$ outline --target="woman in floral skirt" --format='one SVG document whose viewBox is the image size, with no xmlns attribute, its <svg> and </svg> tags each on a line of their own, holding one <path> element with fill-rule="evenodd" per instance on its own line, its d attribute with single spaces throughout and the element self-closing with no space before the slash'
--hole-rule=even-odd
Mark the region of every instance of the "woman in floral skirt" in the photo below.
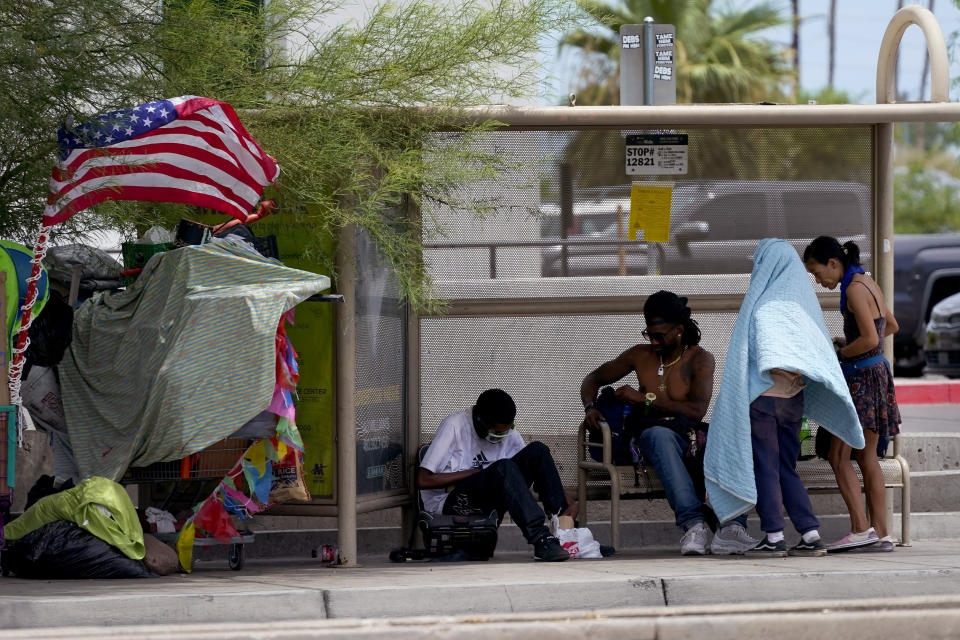
<svg viewBox="0 0 960 640">
<path fill-rule="evenodd" d="M 859 261 L 860 248 L 853 242 L 840 243 L 836 238 L 821 235 L 806 247 L 803 257 L 806 268 L 822 286 L 832 289 L 840 286 L 844 339 L 836 338 L 834 342 L 864 432 L 866 447 L 853 453 L 861 471 L 870 514 L 869 523 L 862 502 L 859 482 L 850 460 L 851 448 L 835 437 L 832 442 L 829 457 L 842 496 L 850 514 L 851 531 L 841 539 L 826 546 L 829 551 L 839 551 L 866 546 L 872 551 L 893 551 L 894 545 L 887 529 L 883 475 L 878 460 L 878 442 L 884 443 L 899 433 L 900 415 L 896 400 L 890 363 L 882 355 L 882 339 L 898 331 L 898 325 L 876 282 L 865 273 Z"/>
</svg>

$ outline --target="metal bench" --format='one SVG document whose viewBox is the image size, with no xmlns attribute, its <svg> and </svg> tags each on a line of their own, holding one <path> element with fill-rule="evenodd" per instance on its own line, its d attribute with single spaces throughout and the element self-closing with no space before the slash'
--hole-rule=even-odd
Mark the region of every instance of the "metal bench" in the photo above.
<svg viewBox="0 0 960 640">
<path fill-rule="evenodd" d="M 610 501 L 611 543 L 616 548 L 620 548 L 620 499 L 648 499 L 665 498 L 663 488 L 652 467 L 646 466 L 636 469 L 631 465 L 622 466 L 614 465 L 610 429 L 605 425 L 601 425 L 602 443 L 588 442 L 585 424 L 580 424 L 577 437 L 578 462 L 577 466 L 578 486 L 579 520 L 582 527 L 587 525 L 587 499 L 602 499 Z M 886 491 L 887 522 L 892 526 L 894 522 L 894 490 L 899 490 L 901 495 L 901 545 L 910 547 L 910 489 L 909 466 L 901 454 L 900 435 L 893 439 L 893 455 L 880 460 Z M 833 472 L 828 462 L 818 458 L 798 462 L 797 470 L 809 493 L 839 493 Z M 590 450 L 602 448 L 602 459 L 598 462 L 591 457 Z M 811 434 L 815 434 L 816 424 L 810 422 Z M 858 477 L 863 482 L 859 470 L 854 464 Z"/>
</svg>

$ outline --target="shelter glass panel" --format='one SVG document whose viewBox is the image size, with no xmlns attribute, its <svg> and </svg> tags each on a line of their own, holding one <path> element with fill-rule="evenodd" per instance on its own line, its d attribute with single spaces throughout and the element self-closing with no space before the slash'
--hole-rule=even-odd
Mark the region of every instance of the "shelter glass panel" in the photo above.
<svg viewBox="0 0 960 640">
<path fill-rule="evenodd" d="M 357 259 L 355 296 L 356 300 L 356 386 L 355 393 L 356 419 L 357 491 L 360 495 L 405 488 L 408 483 L 403 469 L 406 420 L 405 406 L 406 334 L 406 306 L 399 301 L 399 288 L 393 272 L 367 233 L 358 230 L 356 246 Z"/>
</svg>

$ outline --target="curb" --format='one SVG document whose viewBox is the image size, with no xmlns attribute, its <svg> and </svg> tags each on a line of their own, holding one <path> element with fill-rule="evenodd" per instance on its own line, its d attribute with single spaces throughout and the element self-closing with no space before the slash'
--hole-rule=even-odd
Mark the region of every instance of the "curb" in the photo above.
<svg viewBox="0 0 960 640">
<path fill-rule="evenodd" d="M 896 396 L 898 404 L 953 404 L 960 403 L 960 380 L 954 381 L 925 381 L 921 380 L 915 381 L 907 381 L 900 379 L 895 381 Z"/>
<path fill-rule="evenodd" d="M 876 594 L 895 584 L 898 596 L 933 599 L 955 593 L 960 582 L 960 570 L 939 568 L 909 569 L 900 568 L 832 571 L 809 569 L 799 572 L 754 572 L 727 564 L 727 571 L 696 576 L 659 577 L 633 573 L 605 576 L 601 572 L 536 570 L 525 581 L 475 582 L 461 575 L 448 581 L 392 587 L 367 584 L 343 585 L 331 574 L 307 587 L 262 589 L 269 580 L 217 581 L 203 585 L 179 584 L 174 589 L 134 593 L 113 592 L 90 595 L 26 596 L 5 597 L 0 623 L 0 638 L 30 638 L 32 627 L 40 637 L 65 638 L 70 627 L 108 628 L 123 625 L 163 625 L 174 621 L 194 628 L 199 623 L 254 624 L 267 620 L 314 620 L 317 628 L 334 619 L 396 619 L 437 616 L 501 617 L 505 614 L 529 614 L 568 619 L 573 611 L 622 609 L 671 616 L 662 607 L 724 605 L 729 608 L 802 607 L 804 602 L 829 602 L 832 607 L 876 607 Z M 203 638 L 242 637 L 275 638 L 272 634 L 228 635 L 213 632 Z M 708 637 L 698 633 L 673 636 L 619 636 L 624 637 Z M 549 639 L 555 635 L 535 634 L 526 639 Z M 392 637 L 408 637 L 396 628 Z M 52 623 L 60 629 L 41 631 Z M 897 637 L 925 637 L 907 633 Z M 310 633 L 296 638 L 316 637 Z"/>
<path fill-rule="evenodd" d="M 49 628 L 0 630 L 0 638 L 22 640 L 99 640 L 137 637 L 143 640 L 208 640 L 212 638 L 263 638 L 293 640 L 324 638 L 363 640 L 393 640 L 401 638 L 487 640 L 492 637 L 504 640 L 555 640 L 561 638 L 601 640 L 620 640 L 624 638 L 665 639 L 710 638 L 714 640 L 766 640 L 773 635 L 784 640 L 843 637 L 952 638 L 960 622 L 960 603 L 956 596 L 877 598 L 868 603 L 820 600 L 805 603 L 663 607 L 569 611 L 560 616 L 552 613 L 499 613 L 491 615 L 437 616 L 385 619 L 321 619 L 261 621 L 223 624 L 168 622 L 155 626 Z"/>
</svg>

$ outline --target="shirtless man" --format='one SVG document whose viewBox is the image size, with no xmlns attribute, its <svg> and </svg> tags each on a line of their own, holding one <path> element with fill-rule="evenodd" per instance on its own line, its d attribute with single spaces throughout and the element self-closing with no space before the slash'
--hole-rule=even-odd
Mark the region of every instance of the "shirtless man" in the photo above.
<svg viewBox="0 0 960 640">
<path fill-rule="evenodd" d="M 587 427 L 596 431 L 603 416 L 593 405 L 600 388 L 620 380 L 631 372 L 635 372 L 639 383 L 638 390 L 626 384 L 615 390 L 619 400 L 643 407 L 662 419 L 664 425 L 645 427 L 638 439 L 639 448 L 645 460 L 652 465 L 664 488 L 678 527 L 682 528 L 681 551 L 682 555 L 726 554 L 743 553 L 757 543 L 745 530 L 746 516 L 739 517 L 720 529 L 714 537 L 706 520 L 715 520 L 698 493 L 693 479 L 684 463 L 683 453 L 689 443 L 683 434 L 689 424 L 700 422 L 706 414 L 712 394 L 715 363 L 713 355 L 699 346 L 701 333 L 684 298 L 667 291 L 660 291 L 648 297 L 644 305 L 646 329 L 641 333 L 651 344 L 634 346 L 612 360 L 603 364 L 588 375 L 580 386 Z"/>
</svg>

